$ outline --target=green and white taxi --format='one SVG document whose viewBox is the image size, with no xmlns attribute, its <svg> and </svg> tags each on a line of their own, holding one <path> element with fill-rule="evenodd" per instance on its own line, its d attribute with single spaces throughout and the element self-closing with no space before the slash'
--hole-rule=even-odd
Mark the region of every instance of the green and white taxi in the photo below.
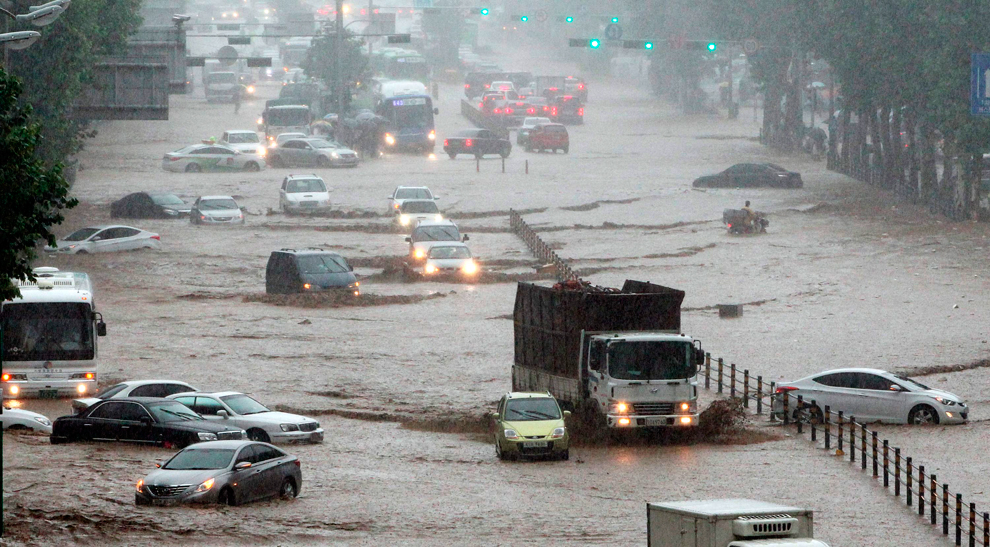
<svg viewBox="0 0 990 547">
<path fill-rule="evenodd" d="M 226 171 L 258 171 L 265 166 L 265 160 L 260 155 L 243 153 L 227 145 L 219 144 L 198 144 L 189 146 L 173 152 L 166 153 L 163 158 L 162 168 L 167 171 L 178 172 Z"/>
<path fill-rule="evenodd" d="M 549 392 L 536 393 L 510 392 L 500 399 L 497 411 L 491 414 L 495 424 L 494 440 L 497 457 L 502 460 L 524 457 L 550 457 L 563 460 L 569 459 L 569 435 L 564 420 L 572 413 L 562 410 L 556 400 Z"/>
</svg>

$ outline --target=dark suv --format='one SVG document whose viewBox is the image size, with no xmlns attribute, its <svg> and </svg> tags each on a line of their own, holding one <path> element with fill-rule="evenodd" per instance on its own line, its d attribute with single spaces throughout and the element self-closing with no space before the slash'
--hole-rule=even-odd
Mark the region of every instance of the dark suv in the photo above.
<svg viewBox="0 0 990 547">
<path fill-rule="evenodd" d="M 266 269 L 266 294 L 285 294 L 337 290 L 353 292 L 354 296 L 359 296 L 360 292 L 358 283 L 351 267 L 342 256 L 337 253 L 317 248 L 297 249 L 282 249 L 271 253 Z"/>
</svg>

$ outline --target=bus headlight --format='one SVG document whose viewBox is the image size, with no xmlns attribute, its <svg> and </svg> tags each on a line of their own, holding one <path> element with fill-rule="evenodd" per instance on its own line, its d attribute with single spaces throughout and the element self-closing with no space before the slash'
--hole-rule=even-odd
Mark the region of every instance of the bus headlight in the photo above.
<svg viewBox="0 0 990 547">
<path fill-rule="evenodd" d="M 390 146 L 396 145 L 395 144 L 395 139 L 390 133 L 386 133 L 385 136 L 385 142 Z"/>
<path fill-rule="evenodd" d="M 11 395 L 15 395 L 19 394 L 19 386 L 15 385 L 11 385 L 9 389 L 9 391 Z"/>
<path fill-rule="evenodd" d="M 87 390 L 87 388 L 86 384 L 78 384 L 76 389 L 79 394 L 85 394 Z"/>
</svg>

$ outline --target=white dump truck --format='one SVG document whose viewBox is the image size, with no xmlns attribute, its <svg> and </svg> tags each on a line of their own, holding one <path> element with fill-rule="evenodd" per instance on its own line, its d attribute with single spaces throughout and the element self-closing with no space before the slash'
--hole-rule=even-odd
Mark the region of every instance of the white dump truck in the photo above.
<svg viewBox="0 0 990 547">
<path fill-rule="evenodd" d="M 829 547 L 826 543 L 813 539 L 813 510 L 747 499 L 721 499 L 711 500 L 647 503 L 648 547 Z"/>
</svg>

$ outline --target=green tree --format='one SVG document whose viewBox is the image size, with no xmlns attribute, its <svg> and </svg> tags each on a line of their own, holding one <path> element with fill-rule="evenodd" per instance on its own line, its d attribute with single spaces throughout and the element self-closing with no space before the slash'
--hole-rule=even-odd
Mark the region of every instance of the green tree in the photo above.
<svg viewBox="0 0 990 547">
<path fill-rule="evenodd" d="M 346 112 L 349 108 L 351 96 L 360 82 L 367 79 L 370 75 L 368 59 L 363 53 L 364 41 L 345 30 L 341 58 L 341 69 L 338 74 L 335 67 L 336 49 L 336 40 L 331 28 L 327 30 L 325 34 L 315 39 L 312 46 L 307 52 L 306 58 L 301 65 L 307 75 L 320 80 L 324 82 L 332 93 L 336 92 L 341 77 L 347 91 L 344 96 L 345 105 L 334 109 L 339 113 Z"/>
<path fill-rule="evenodd" d="M 88 0 L 74 3 L 51 25 L 40 30 L 43 37 L 28 49 L 9 52 L 10 67 L 4 67 L 13 75 L 19 77 L 23 85 L 22 103 L 32 105 L 34 117 L 41 123 L 43 140 L 38 144 L 37 154 L 50 165 L 61 162 L 82 148 L 84 138 L 90 134 L 88 121 L 74 118 L 72 108 L 79 94 L 92 79 L 92 71 L 99 58 L 106 55 L 120 55 L 126 52 L 127 38 L 139 28 L 142 20 L 138 14 L 142 0 Z M 42 3 L 29 0 L 15 0 L 13 4 L 15 13 L 25 13 L 30 5 Z"/>
<path fill-rule="evenodd" d="M 54 245 L 55 239 L 49 228 L 63 221 L 62 210 L 74 207 L 79 202 L 68 197 L 69 186 L 63 178 L 61 163 L 48 168 L 36 152 L 43 141 L 41 126 L 32 120 L 31 107 L 18 104 L 21 87 L 18 81 L 0 69 L 0 233 L 4 234 L 4 243 L 0 248 L 0 301 L 19 296 L 19 290 L 12 284 L 11 279 L 32 279 L 31 262 L 36 256 L 36 245 L 40 239 Z"/>
</svg>

